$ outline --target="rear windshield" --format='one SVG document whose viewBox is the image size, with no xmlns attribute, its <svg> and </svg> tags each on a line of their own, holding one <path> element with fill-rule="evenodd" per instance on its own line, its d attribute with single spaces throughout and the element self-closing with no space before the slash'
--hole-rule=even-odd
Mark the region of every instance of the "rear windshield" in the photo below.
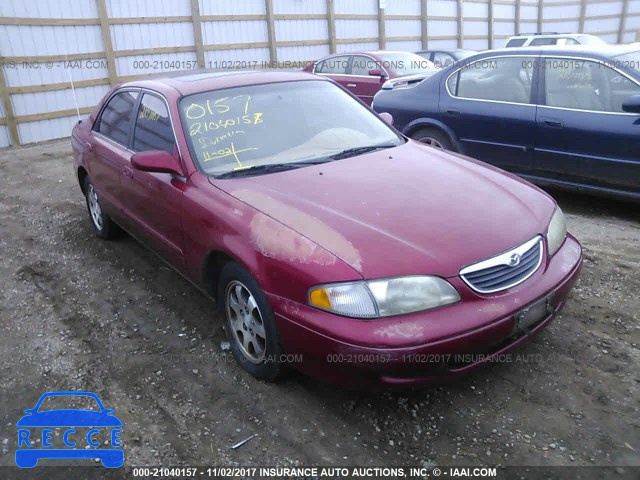
<svg viewBox="0 0 640 480">
<path fill-rule="evenodd" d="M 607 43 L 598 37 L 591 35 L 582 35 L 578 37 L 580 42 L 580 44 L 587 45 L 604 45 Z"/>
<path fill-rule="evenodd" d="M 401 76 L 425 73 L 430 70 L 437 70 L 438 68 L 434 63 L 416 54 L 408 52 L 395 52 L 391 53 L 387 53 L 377 54 L 384 67 L 393 71 L 396 76 Z"/>
<path fill-rule="evenodd" d="M 615 62 L 615 66 L 632 69 L 640 72 L 640 51 L 635 51 L 613 57 Z"/>
</svg>

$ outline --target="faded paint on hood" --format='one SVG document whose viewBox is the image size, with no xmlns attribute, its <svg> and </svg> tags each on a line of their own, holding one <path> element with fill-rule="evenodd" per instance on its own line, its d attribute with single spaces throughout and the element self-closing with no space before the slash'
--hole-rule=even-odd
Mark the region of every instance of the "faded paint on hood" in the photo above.
<svg viewBox="0 0 640 480">
<path fill-rule="evenodd" d="M 259 176 L 221 180 L 209 179 L 214 185 L 297 232 L 349 264 L 367 279 L 412 274 L 431 274 L 448 277 L 457 275 L 462 267 L 509 249 L 545 232 L 556 203 L 546 194 L 523 180 L 480 162 L 444 152 L 410 141 L 398 147 L 319 165 Z"/>
</svg>

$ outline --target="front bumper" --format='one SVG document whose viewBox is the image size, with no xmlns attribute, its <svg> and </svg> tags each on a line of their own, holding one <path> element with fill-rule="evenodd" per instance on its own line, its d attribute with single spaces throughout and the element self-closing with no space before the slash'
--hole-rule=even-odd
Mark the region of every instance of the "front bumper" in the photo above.
<svg viewBox="0 0 640 480">
<path fill-rule="evenodd" d="M 570 291 L 577 279 L 582 263 L 582 250 L 579 244 L 570 234 L 561 248 L 551 259 L 547 258 L 533 276 L 518 286 L 492 295 L 480 295 L 470 290 L 458 276 L 448 279 L 460 292 L 462 300 L 457 304 L 426 312 L 374 320 L 349 319 L 331 314 L 272 295 L 268 295 L 285 351 L 296 360 L 294 367 L 310 376 L 351 386 L 394 385 L 401 386 L 440 382 L 448 378 L 463 374 L 483 364 L 492 362 L 546 326 L 563 306 Z M 524 330 L 517 328 L 514 316 L 524 308 L 542 299 L 548 299 L 548 311 L 541 319 Z"/>
</svg>

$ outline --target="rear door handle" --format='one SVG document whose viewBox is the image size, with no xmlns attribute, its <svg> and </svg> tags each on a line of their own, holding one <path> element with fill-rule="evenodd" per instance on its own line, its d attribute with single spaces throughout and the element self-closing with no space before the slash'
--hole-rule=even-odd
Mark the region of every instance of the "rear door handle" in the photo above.
<svg viewBox="0 0 640 480">
<path fill-rule="evenodd" d="M 357 84 L 349 83 L 351 84 L 347 84 L 348 89 L 349 88 L 353 88 L 357 87 Z"/>
<path fill-rule="evenodd" d="M 563 123 L 561 121 L 552 119 L 544 119 L 543 121 L 545 125 L 550 127 L 559 128 L 563 127 Z"/>
<path fill-rule="evenodd" d="M 85 148 L 89 151 L 92 151 L 93 147 L 91 143 L 90 142 L 86 142 L 85 144 Z"/>
<path fill-rule="evenodd" d="M 133 171 L 132 169 L 128 167 L 124 167 L 122 171 L 122 175 L 129 178 L 133 178 Z"/>
<path fill-rule="evenodd" d="M 456 116 L 460 115 L 460 111 L 454 110 L 446 110 L 446 113 L 447 115 Z"/>
</svg>

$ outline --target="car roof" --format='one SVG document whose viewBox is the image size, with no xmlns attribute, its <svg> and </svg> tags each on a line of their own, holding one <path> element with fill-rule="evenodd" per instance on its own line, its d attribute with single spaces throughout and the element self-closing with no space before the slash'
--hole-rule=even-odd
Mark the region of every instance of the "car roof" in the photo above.
<svg viewBox="0 0 640 480">
<path fill-rule="evenodd" d="M 414 53 L 436 52 L 477 52 L 477 50 L 461 48 L 431 48 L 433 49 L 420 50 Z"/>
<path fill-rule="evenodd" d="M 358 51 L 340 52 L 329 55 L 323 59 L 339 56 L 362 55 L 368 55 L 374 57 L 378 57 L 382 55 L 389 54 L 402 54 L 413 53 L 408 51 L 398 50 L 371 50 L 367 51 Z"/>
<path fill-rule="evenodd" d="M 559 45 L 539 46 L 515 47 L 490 50 L 483 52 L 478 55 L 494 54 L 507 54 L 512 55 L 523 54 L 536 55 L 548 53 L 566 55 L 577 55 L 575 54 L 588 55 L 594 57 L 609 58 L 631 52 L 640 51 L 640 45 L 636 44 L 622 45 L 607 45 L 568 45 L 558 46 Z"/>
<path fill-rule="evenodd" d="M 531 38 L 558 37 L 575 37 L 584 36 L 595 37 L 595 35 L 586 33 L 554 33 L 548 32 L 550 33 L 534 33 L 513 35 L 508 39 L 519 38 Z"/>
<path fill-rule="evenodd" d="M 147 88 L 165 93 L 169 90 L 173 90 L 180 95 L 188 95 L 201 92 L 236 87 L 273 83 L 310 80 L 323 81 L 327 80 L 309 73 L 298 71 L 266 70 L 268 71 L 210 70 L 196 70 L 187 72 L 178 72 L 170 74 L 162 74 L 141 80 L 136 80 L 124 83 L 119 87 L 124 88 L 128 87 Z"/>
</svg>

